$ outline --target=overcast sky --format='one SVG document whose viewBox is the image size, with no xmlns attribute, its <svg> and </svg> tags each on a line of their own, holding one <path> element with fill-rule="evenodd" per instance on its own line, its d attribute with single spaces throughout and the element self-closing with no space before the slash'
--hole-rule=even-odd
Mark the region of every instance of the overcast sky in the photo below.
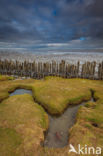
<svg viewBox="0 0 103 156">
<path fill-rule="evenodd" d="M 46 52 L 50 50 L 56 50 L 81 49 L 103 49 L 103 0 L 0 0 L 0 49 L 11 49 L 22 50 L 44 51 Z"/>
</svg>

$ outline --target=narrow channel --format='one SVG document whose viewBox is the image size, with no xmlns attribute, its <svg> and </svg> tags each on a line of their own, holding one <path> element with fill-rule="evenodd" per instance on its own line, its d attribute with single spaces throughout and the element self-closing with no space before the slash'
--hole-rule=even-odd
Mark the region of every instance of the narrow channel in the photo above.
<svg viewBox="0 0 103 156">
<path fill-rule="evenodd" d="M 58 147 L 60 148 L 66 146 L 68 144 L 69 134 L 69 129 L 74 125 L 76 121 L 76 117 L 79 107 L 85 105 L 85 102 L 82 103 L 78 105 L 68 107 L 66 110 L 61 116 L 57 117 L 53 117 L 49 115 L 49 127 L 48 131 L 45 136 L 44 146 L 54 148 L 58 148 Z M 93 98 L 91 98 L 91 101 L 93 101 Z"/>
<path fill-rule="evenodd" d="M 69 133 L 69 129 L 74 125 L 76 121 L 76 117 L 79 107 L 85 105 L 85 102 L 82 102 L 81 104 L 73 106 L 68 107 L 64 113 L 60 116 L 58 117 L 54 117 L 49 114 L 48 113 L 49 121 L 49 128 L 45 135 L 45 139 L 43 145 L 43 146 L 53 148 L 58 148 L 58 147 L 60 148 L 66 146 L 68 143 Z M 32 91 L 24 89 L 16 89 L 15 91 L 10 94 L 10 96 L 25 94 L 25 93 L 28 94 L 32 95 Z M 90 101 L 94 101 L 93 94 Z"/>
</svg>

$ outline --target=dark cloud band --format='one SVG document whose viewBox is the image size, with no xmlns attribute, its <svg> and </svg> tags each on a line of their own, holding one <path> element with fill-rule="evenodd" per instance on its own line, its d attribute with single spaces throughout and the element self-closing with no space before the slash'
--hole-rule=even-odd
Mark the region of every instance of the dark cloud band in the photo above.
<svg viewBox="0 0 103 156">
<path fill-rule="evenodd" d="M 28 47 L 31 41 L 40 43 L 38 41 L 42 42 L 42 44 L 46 43 L 68 43 L 77 40 L 81 41 L 84 46 L 88 43 L 88 45 L 92 43 L 93 45 L 93 41 L 96 41 L 96 42 L 99 47 L 99 43 L 103 41 L 103 33 L 102 29 L 103 23 L 103 0 L 48 0 L 14 0 L 1 0 L 0 3 L 0 42 L 14 42 L 18 43 L 26 41 L 24 42 L 28 43 Z M 80 39 L 82 38 L 83 40 Z M 94 43 L 95 46 L 95 42 Z"/>
</svg>

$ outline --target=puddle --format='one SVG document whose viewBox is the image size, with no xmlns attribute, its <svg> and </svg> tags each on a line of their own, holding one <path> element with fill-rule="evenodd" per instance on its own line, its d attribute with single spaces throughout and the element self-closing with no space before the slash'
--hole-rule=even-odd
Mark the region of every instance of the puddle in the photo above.
<svg viewBox="0 0 103 156">
<path fill-rule="evenodd" d="M 25 94 L 29 94 L 32 95 L 32 91 L 24 89 L 16 89 L 14 92 L 10 93 L 10 96 L 19 95 Z"/>
<path fill-rule="evenodd" d="M 66 111 L 59 117 L 53 117 L 49 115 L 49 122 L 50 122 L 48 131 L 46 135 L 45 136 L 45 140 L 43 146 L 54 148 L 58 148 L 58 147 L 60 148 L 66 146 L 68 144 L 69 134 L 69 129 L 75 124 L 76 118 L 77 113 L 80 106 L 85 105 L 85 102 L 82 103 L 78 105 L 74 106 L 72 106 L 68 107 Z M 94 101 L 92 97 L 91 100 L 92 101 Z"/>
<path fill-rule="evenodd" d="M 49 128 L 45 135 L 45 139 L 43 143 L 43 146 L 55 148 L 60 148 L 66 146 L 68 144 L 69 134 L 69 129 L 74 125 L 76 121 L 76 117 L 78 110 L 80 106 L 85 105 L 85 102 L 82 103 L 78 105 L 68 107 L 66 110 L 61 116 L 57 117 L 52 117 L 52 116 L 48 114 L 49 120 Z M 11 96 L 24 94 L 26 93 L 32 95 L 32 91 L 24 89 L 17 89 L 12 93 L 9 95 Z M 92 97 L 90 101 L 94 101 L 93 96 Z"/>
</svg>

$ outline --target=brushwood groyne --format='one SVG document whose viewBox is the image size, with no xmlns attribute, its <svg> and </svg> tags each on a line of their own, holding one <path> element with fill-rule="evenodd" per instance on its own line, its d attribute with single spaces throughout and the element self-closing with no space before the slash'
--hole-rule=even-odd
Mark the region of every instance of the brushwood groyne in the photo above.
<svg viewBox="0 0 103 156">
<path fill-rule="evenodd" d="M 24 61 L 24 62 L 8 60 L 0 60 L 0 74 L 5 75 L 12 75 L 24 77 L 29 77 L 39 79 L 43 78 L 46 76 L 59 76 L 65 78 L 79 78 L 96 79 L 103 80 L 103 60 L 102 62 L 98 64 L 94 61 L 93 62 L 89 62 L 89 61 L 82 64 L 79 61 L 75 64 L 70 64 L 65 62 L 65 60 L 61 60 L 60 64 L 55 61 L 49 62 L 39 62 L 33 61 L 35 62 Z"/>
</svg>

